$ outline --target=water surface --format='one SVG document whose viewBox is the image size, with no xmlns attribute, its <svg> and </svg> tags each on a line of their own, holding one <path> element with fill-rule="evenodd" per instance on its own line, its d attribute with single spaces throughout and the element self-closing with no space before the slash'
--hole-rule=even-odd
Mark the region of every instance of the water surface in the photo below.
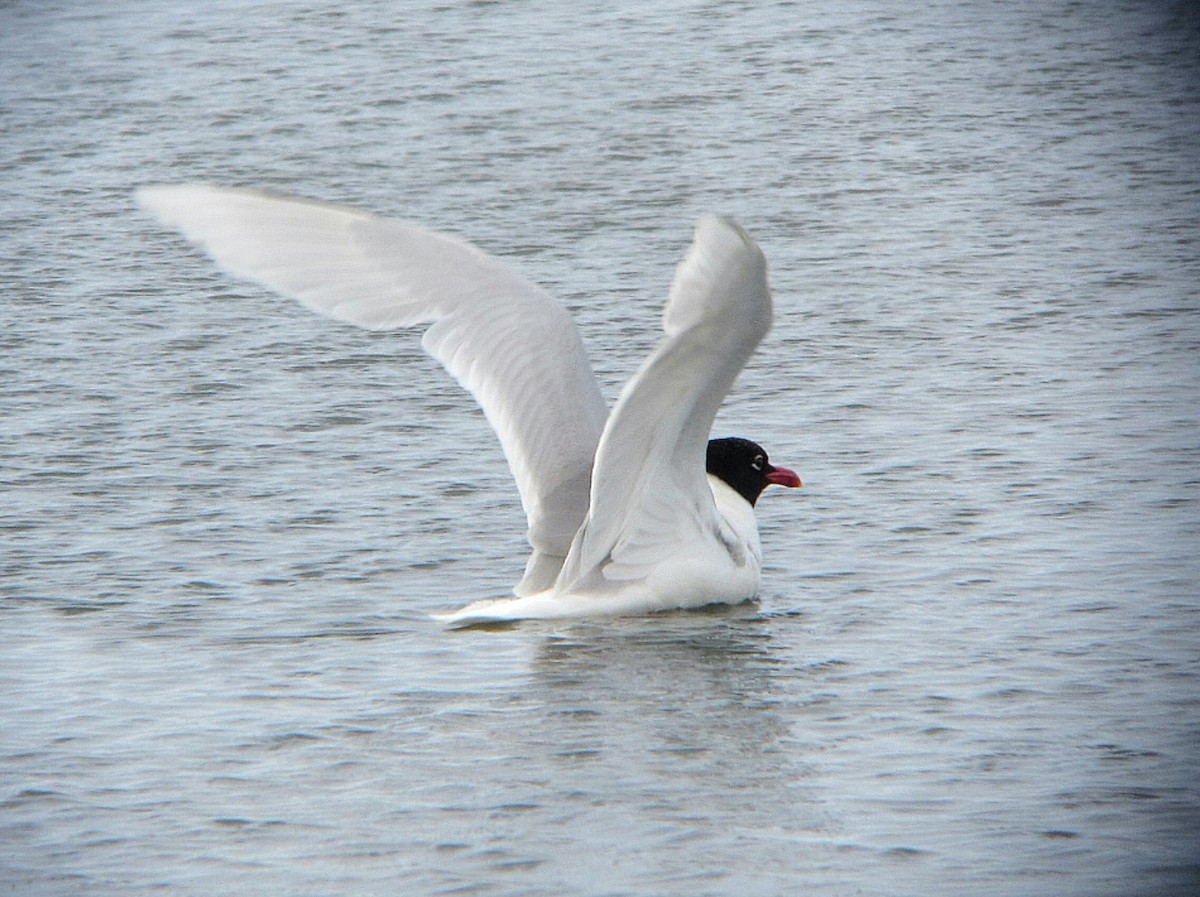
<svg viewBox="0 0 1200 897">
<path fill-rule="evenodd" d="M 1196 892 L 1200 700 L 1198 579 L 1200 108 L 1196 15 L 1187 3 L 761 4 L 621 3 L 585 9 L 554 3 L 7 3 L 0 12 L 0 245 L 5 327 L 0 332 L 0 878 L 19 895 L 172 893 L 591 895 L 966 894 L 1186 895 Z M 332 323 L 225 276 L 133 206 L 138 184 L 196 180 L 268 188 L 348 203 L 451 230 L 505 256 L 570 306 L 610 399 L 653 344 L 666 285 L 700 212 L 732 213 L 759 239 L 771 263 L 778 322 L 722 411 L 717 431 L 754 437 L 807 481 L 803 493 L 769 493 L 758 506 L 766 557 L 762 600 L 735 608 L 637 619 L 446 632 L 427 615 L 507 590 L 523 569 L 523 519 L 505 465 L 484 420 L 408 333 L 370 334 Z"/>
</svg>

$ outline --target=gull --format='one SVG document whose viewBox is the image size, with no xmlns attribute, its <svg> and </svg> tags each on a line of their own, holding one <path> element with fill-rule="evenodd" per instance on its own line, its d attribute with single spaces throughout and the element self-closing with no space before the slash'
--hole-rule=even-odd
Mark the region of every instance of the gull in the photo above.
<svg viewBox="0 0 1200 897">
<path fill-rule="evenodd" d="M 457 626 L 524 619 L 640 614 L 752 599 L 760 588 L 762 554 L 754 507 L 766 485 L 802 486 L 794 471 L 772 465 L 761 445 L 738 437 L 709 439 L 716 413 L 735 379 L 771 326 L 773 312 L 764 255 L 748 234 L 730 219 L 708 215 L 698 221 L 691 246 L 676 272 L 663 313 L 663 337 L 608 411 L 570 314 L 548 294 L 503 262 L 462 239 L 403 221 L 333 205 L 253 191 L 205 185 L 145 186 L 136 195 L 144 208 L 206 250 L 221 269 L 298 300 L 316 312 L 375 331 L 424 326 L 423 347 L 474 396 L 499 439 L 527 515 L 530 556 L 511 597 L 476 601 L 437 619 Z"/>
</svg>

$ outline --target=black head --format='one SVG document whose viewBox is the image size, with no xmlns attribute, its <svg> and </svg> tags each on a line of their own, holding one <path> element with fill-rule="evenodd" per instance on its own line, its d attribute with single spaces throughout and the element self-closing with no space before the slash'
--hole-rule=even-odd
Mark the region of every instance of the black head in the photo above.
<svg viewBox="0 0 1200 897">
<path fill-rule="evenodd" d="M 734 437 L 709 440 L 707 448 L 707 472 L 721 479 L 754 506 L 758 498 L 767 485 L 774 484 L 795 487 L 802 485 L 799 477 L 791 470 L 772 466 L 764 449 L 750 440 Z"/>
</svg>

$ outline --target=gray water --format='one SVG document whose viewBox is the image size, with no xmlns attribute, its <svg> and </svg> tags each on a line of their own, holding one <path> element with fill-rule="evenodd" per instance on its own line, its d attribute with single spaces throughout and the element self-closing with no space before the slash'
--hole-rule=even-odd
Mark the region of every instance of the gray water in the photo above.
<svg viewBox="0 0 1200 897">
<path fill-rule="evenodd" d="M 0 894 L 945 895 L 1193 895 L 1200 879 L 1200 563 L 1200 322 L 1200 28 L 1194 4 L 1153 2 L 603 3 L 15 2 L 0 6 Z M 770 492 L 758 506 L 766 559 L 761 601 L 725 610 L 448 632 L 427 615 L 508 590 L 523 568 L 523 517 L 497 444 L 470 400 L 420 351 L 416 333 L 360 333 L 230 279 L 134 207 L 136 185 L 197 179 L 336 200 L 453 231 L 505 256 L 571 307 L 610 399 L 654 342 L 666 286 L 700 212 L 733 213 L 761 242 L 771 263 L 778 323 L 726 402 L 717 432 L 752 436 L 807 480 L 804 492 Z"/>
</svg>

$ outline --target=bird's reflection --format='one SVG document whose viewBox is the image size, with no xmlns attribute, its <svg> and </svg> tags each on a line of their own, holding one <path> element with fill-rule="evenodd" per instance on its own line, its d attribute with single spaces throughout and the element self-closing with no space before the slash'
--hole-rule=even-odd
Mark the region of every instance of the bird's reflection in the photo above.
<svg viewBox="0 0 1200 897">
<path fill-rule="evenodd" d="M 541 753 L 543 763 L 558 770 L 559 785 L 583 793 L 610 794 L 613 783 L 627 783 L 641 809 L 662 820 L 690 820 L 697 824 L 729 823 L 812 829 L 815 812 L 803 761 L 790 741 L 787 714 L 779 711 L 785 680 L 771 642 L 770 624 L 751 604 L 712 612 L 662 615 L 651 618 L 576 625 L 545 639 L 534 657 L 527 699 L 539 718 L 529 747 Z"/>
</svg>

